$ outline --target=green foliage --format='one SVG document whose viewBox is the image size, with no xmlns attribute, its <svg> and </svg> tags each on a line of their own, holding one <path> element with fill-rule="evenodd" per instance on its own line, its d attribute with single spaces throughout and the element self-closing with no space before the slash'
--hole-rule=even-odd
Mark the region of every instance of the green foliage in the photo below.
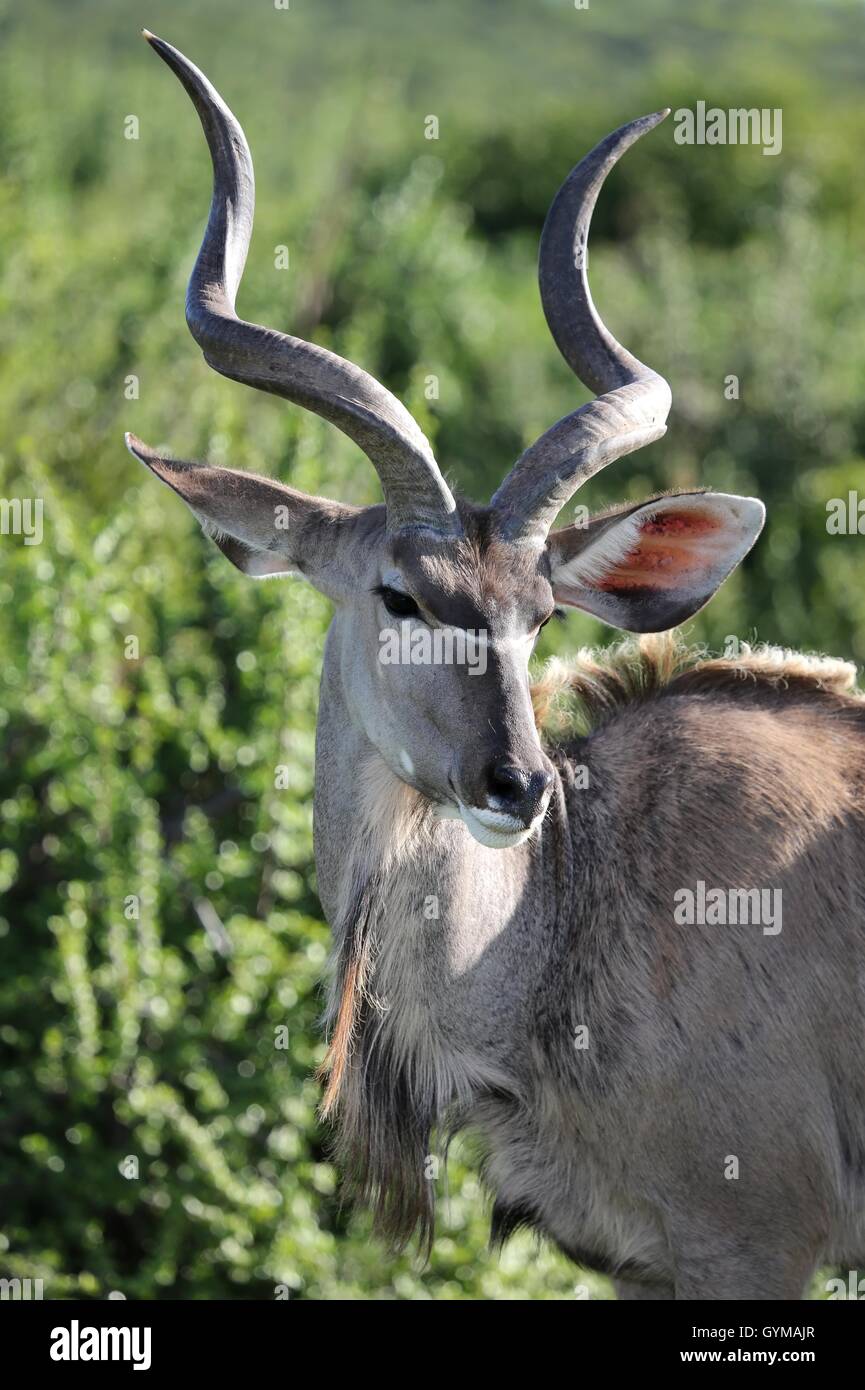
<svg viewBox="0 0 865 1390">
<path fill-rule="evenodd" d="M 240 307 L 248 317 L 305 332 L 361 362 L 403 395 L 434 438 L 445 469 L 471 495 L 485 498 L 525 443 L 586 397 L 551 346 L 532 275 L 537 234 L 550 197 L 570 165 L 605 130 L 661 104 L 783 107 L 784 150 L 677 147 L 668 122 L 614 175 L 596 219 L 592 284 L 616 333 L 672 380 L 675 406 L 667 439 L 591 483 L 591 505 L 699 482 L 764 497 L 771 520 L 758 550 L 687 633 L 720 646 L 728 633 L 865 658 L 865 599 L 859 538 L 826 535 L 826 504 L 862 479 L 865 271 L 859 243 L 865 199 L 857 163 L 864 20 L 858 7 L 703 0 L 692 6 L 634 0 L 577 11 L 562 3 L 312 4 L 232 6 L 225 1 L 117 6 L 104 2 L 9 7 L 3 12 L 0 99 L 1 496 L 44 499 L 44 543 L 0 536 L 0 714 L 6 753 L 0 773 L 0 1169 L 2 1274 L 45 1278 L 48 1296 L 223 1297 L 385 1298 L 555 1298 L 610 1289 L 522 1237 L 499 1260 L 486 1255 L 486 1207 L 469 1163 L 439 1178 L 441 1229 L 429 1268 L 370 1241 L 366 1219 L 342 1211 L 317 1112 L 320 992 L 329 941 L 316 898 L 311 842 L 313 735 L 326 602 L 298 584 L 252 584 L 234 572 L 121 446 L 124 428 L 182 455 L 252 467 L 351 502 L 375 500 L 375 476 L 351 444 L 321 422 L 209 373 L 183 327 L 183 290 L 205 215 L 210 180 L 200 131 L 185 95 L 135 35 L 142 21 L 185 49 L 210 73 L 245 123 L 256 159 L 260 212 Z M 576 614 L 544 650 L 607 639 L 602 627 Z M 439 141 L 423 139 L 428 114 L 439 116 Z M 290 248 L 290 271 L 274 268 L 278 245 Z M 728 375 L 739 376 L 740 399 L 724 399 Z M 138 115 L 139 139 L 123 137 L 128 115 Z M 439 399 L 425 399 L 427 377 L 439 377 Z"/>
</svg>

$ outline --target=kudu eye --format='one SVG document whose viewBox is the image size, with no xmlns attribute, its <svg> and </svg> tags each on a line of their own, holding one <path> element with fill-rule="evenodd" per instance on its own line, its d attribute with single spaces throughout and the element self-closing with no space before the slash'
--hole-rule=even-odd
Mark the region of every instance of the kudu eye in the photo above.
<svg viewBox="0 0 865 1390">
<path fill-rule="evenodd" d="M 382 585 L 377 588 L 376 592 L 380 595 L 387 610 L 391 615 L 398 617 L 408 617 L 417 615 L 419 611 L 418 606 L 414 600 L 408 595 L 390 587 Z"/>
<path fill-rule="evenodd" d="M 563 621 L 566 616 L 565 611 L 559 607 L 555 607 L 548 615 L 548 616 L 539 623 L 538 630 L 542 629 L 553 619 L 559 621 Z"/>
</svg>

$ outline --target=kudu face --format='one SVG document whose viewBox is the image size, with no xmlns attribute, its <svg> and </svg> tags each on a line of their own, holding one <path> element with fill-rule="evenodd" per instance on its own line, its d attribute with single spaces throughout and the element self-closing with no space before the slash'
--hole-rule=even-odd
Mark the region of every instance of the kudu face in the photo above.
<svg viewBox="0 0 865 1390">
<path fill-rule="evenodd" d="M 524 452 L 486 508 L 454 500 L 424 435 L 400 402 L 363 370 L 322 348 L 237 318 L 234 305 L 252 230 L 254 191 L 252 162 L 241 127 L 204 76 L 178 51 L 145 31 L 145 36 L 186 88 L 201 118 L 214 166 L 214 188 L 209 220 L 187 293 L 187 321 L 209 364 L 223 374 L 314 410 L 341 428 L 364 450 L 379 474 L 385 506 L 358 509 L 319 499 L 250 473 L 167 459 L 130 435 L 127 447 L 184 499 L 231 562 L 253 578 L 299 572 L 336 603 L 328 641 L 349 715 L 395 774 L 430 799 L 442 816 L 459 816 L 480 843 L 507 849 L 529 836 L 545 814 L 554 775 L 535 731 L 526 669 L 535 638 L 557 603 L 578 607 L 630 632 L 656 631 L 676 625 L 697 611 L 749 550 L 764 523 L 763 505 L 754 499 L 698 491 L 657 498 L 551 532 L 556 516 L 581 484 L 609 462 L 663 436 L 671 395 L 666 381 L 618 345 L 598 317 L 589 295 L 585 260 L 590 217 L 603 180 L 623 152 L 668 113 L 640 118 L 610 135 L 572 171 L 550 208 L 540 246 L 540 285 L 543 308 L 557 345 L 578 376 L 599 397 L 558 422 Z"/>
<path fill-rule="evenodd" d="M 554 603 L 542 553 L 484 537 L 483 513 L 461 507 L 465 533 L 456 539 L 420 529 L 381 539 L 371 550 L 355 594 L 338 603 L 329 641 L 336 648 L 343 693 L 351 715 L 394 773 L 429 798 L 443 817 L 460 816 L 479 842 L 501 849 L 524 840 L 546 812 L 553 771 L 539 744 L 529 691 L 528 659 L 540 628 L 552 614 Z"/>
</svg>

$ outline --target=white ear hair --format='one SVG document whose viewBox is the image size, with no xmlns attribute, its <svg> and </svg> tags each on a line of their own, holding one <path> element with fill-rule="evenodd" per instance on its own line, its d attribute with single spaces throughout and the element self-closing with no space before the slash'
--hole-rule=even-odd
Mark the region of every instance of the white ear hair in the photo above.
<svg viewBox="0 0 865 1390">
<path fill-rule="evenodd" d="M 552 574 L 552 583 L 575 588 L 591 588 L 605 581 L 633 550 L 639 539 L 642 527 L 653 514 L 642 510 L 624 518 L 613 525 L 571 558 L 554 566 Z"/>
<path fill-rule="evenodd" d="M 658 631 L 677 625 L 698 611 L 748 552 L 762 528 L 766 513 L 762 503 L 755 499 L 708 492 L 667 495 L 590 523 L 588 534 L 575 525 L 551 534 L 548 543 L 551 584 L 557 601 L 580 608 L 617 627 L 640 632 Z"/>
</svg>

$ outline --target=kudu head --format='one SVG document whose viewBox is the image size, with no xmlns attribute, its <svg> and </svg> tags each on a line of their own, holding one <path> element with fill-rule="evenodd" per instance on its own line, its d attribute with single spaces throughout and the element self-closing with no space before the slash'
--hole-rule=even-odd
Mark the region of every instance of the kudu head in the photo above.
<svg viewBox="0 0 865 1390">
<path fill-rule="evenodd" d="M 757 500 L 702 491 L 659 497 L 551 531 L 555 518 L 580 485 L 608 463 L 663 436 L 671 399 L 667 381 L 626 352 L 599 320 L 587 284 L 586 247 L 591 214 L 603 180 L 624 151 L 668 114 L 662 112 L 633 121 L 607 137 L 572 171 L 549 210 L 540 247 L 540 296 L 553 337 L 575 374 L 599 397 L 558 422 L 522 454 L 486 508 L 455 500 L 418 425 L 401 403 L 365 371 L 325 349 L 238 318 L 234 305 L 253 227 L 254 172 L 243 129 L 204 75 L 172 46 L 145 32 L 153 48 L 177 75 L 198 110 L 213 160 L 214 184 L 209 220 L 188 288 L 186 320 L 209 365 L 227 377 L 289 399 L 338 425 L 367 454 L 379 477 L 385 504 L 361 509 L 313 497 L 245 471 L 172 460 L 127 435 L 129 450 L 183 498 L 231 563 L 255 578 L 298 572 L 335 602 L 331 641 L 346 708 L 393 773 L 435 803 L 441 816 L 460 816 L 479 842 L 504 849 L 525 839 L 545 814 L 554 777 L 534 726 L 527 667 L 537 634 L 558 604 L 575 606 L 627 631 L 648 632 L 674 627 L 700 609 L 755 542 L 765 514 Z"/>
</svg>

